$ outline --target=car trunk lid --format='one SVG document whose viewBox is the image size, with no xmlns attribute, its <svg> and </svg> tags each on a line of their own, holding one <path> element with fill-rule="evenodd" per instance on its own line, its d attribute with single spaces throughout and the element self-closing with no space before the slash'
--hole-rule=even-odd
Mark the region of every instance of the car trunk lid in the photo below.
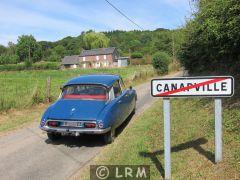
<svg viewBox="0 0 240 180">
<path fill-rule="evenodd" d="M 55 103 L 53 108 L 52 108 L 48 118 L 50 119 L 67 120 L 83 120 L 81 121 L 88 120 L 96 120 L 98 115 L 102 110 L 105 106 L 106 102 L 105 101 L 91 100 L 74 100 L 64 99 L 60 99 Z"/>
</svg>

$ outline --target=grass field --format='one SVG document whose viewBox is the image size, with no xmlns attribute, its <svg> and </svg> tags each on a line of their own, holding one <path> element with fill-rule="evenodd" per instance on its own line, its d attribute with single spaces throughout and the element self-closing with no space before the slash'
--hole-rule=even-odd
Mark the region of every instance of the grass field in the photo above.
<svg viewBox="0 0 240 180">
<path fill-rule="evenodd" d="M 124 68 L 102 69 L 89 69 L 67 70 L 62 71 L 60 70 L 49 70 L 27 71 L 4 72 L 0 72 L 0 86 L 1 84 L 0 93 L 0 112 L 8 110 L 12 108 L 19 108 L 19 109 L 39 103 L 44 102 L 46 93 L 46 83 L 47 77 L 51 77 L 51 95 L 53 100 L 57 98 L 60 92 L 59 88 L 69 79 L 77 76 L 82 74 L 101 73 L 120 74 L 124 80 L 126 80 L 133 76 L 137 72 L 147 72 L 147 76 L 151 77 L 154 73 L 151 66 L 131 66 Z M 128 79 L 128 85 L 131 83 Z"/>
<path fill-rule="evenodd" d="M 214 124 L 213 101 L 206 99 L 175 99 L 171 101 L 171 143 L 172 151 L 171 155 L 172 161 L 172 179 L 232 179 L 240 179 L 240 126 L 239 121 L 240 117 L 239 104 L 232 107 L 225 107 L 224 114 L 224 134 L 223 132 L 224 147 L 223 151 L 224 161 L 218 164 L 214 164 Z M 163 126 L 162 101 L 158 100 L 151 108 L 146 111 L 138 118 L 133 120 L 122 133 L 118 136 L 113 144 L 106 146 L 99 156 L 90 164 L 135 165 L 150 165 L 151 169 L 151 179 L 163 179 L 164 175 L 164 162 L 163 139 Z M 81 174 L 81 178 L 89 179 L 89 167 L 86 167 Z"/>
</svg>

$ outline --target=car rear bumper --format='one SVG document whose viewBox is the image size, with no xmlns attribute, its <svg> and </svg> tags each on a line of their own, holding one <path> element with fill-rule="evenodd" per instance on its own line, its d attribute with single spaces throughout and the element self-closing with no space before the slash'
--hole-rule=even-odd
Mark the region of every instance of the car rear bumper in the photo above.
<svg viewBox="0 0 240 180">
<path fill-rule="evenodd" d="M 54 132 L 64 134 L 103 134 L 109 132 L 111 128 L 109 127 L 104 129 L 92 128 L 75 128 L 65 127 L 57 128 L 57 127 L 55 128 L 47 126 L 39 126 L 40 129 L 47 132 Z"/>
</svg>

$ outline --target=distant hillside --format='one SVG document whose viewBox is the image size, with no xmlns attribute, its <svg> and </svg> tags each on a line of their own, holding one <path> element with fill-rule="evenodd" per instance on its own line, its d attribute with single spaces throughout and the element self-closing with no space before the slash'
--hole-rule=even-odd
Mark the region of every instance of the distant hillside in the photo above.
<svg viewBox="0 0 240 180">
<path fill-rule="evenodd" d="M 176 30 L 172 31 L 167 29 L 160 28 L 153 31 L 136 31 L 138 30 L 130 31 L 122 31 L 118 30 L 106 32 L 103 32 L 110 40 L 109 46 L 117 47 L 121 55 L 128 55 L 133 52 L 137 51 L 142 53 L 146 55 L 147 54 L 152 54 L 157 51 L 165 51 L 171 55 L 173 49 L 172 45 L 174 39 L 175 51 L 179 50 L 179 44 L 182 38 L 180 34 L 181 34 L 181 30 Z M 80 36 L 74 37 L 69 36 L 58 41 L 54 42 L 41 41 L 40 43 L 46 56 L 48 56 L 48 50 L 60 45 L 66 48 L 66 55 L 79 54 L 84 47 L 83 42 L 83 34 L 91 31 L 87 32 L 82 32 Z"/>
<path fill-rule="evenodd" d="M 59 62 L 64 56 L 69 55 L 73 55 L 80 54 L 82 49 L 86 49 L 102 47 L 117 47 L 118 50 L 121 56 L 131 56 L 137 58 L 144 58 L 151 62 L 151 55 L 158 51 L 163 51 L 169 54 L 169 56 L 175 56 L 180 49 L 180 45 L 183 40 L 183 34 L 181 29 L 175 30 L 171 30 L 160 28 L 152 31 L 149 30 L 143 31 L 132 30 L 134 31 L 122 31 L 118 30 L 99 33 L 95 33 L 95 32 L 91 30 L 86 32 L 82 32 L 79 36 L 75 37 L 68 36 L 60 40 L 55 42 L 43 41 L 37 42 L 35 38 L 31 35 L 25 35 L 19 36 L 17 44 L 9 43 L 8 47 L 0 46 L 0 65 L 9 64 L 16 64 L 22 62 L 29 66 L 33 63 L 41 61 L 46 61 Z"/>
</svg>

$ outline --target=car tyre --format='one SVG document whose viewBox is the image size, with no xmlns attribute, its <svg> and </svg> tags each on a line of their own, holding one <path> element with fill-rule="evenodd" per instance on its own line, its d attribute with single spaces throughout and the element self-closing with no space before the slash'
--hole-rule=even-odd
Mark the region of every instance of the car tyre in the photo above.
<svg viewBox="0 0 240 180">
<path fill-rule="evenodd" d="M 106 144 L 110 144 L 114 141 L 115 137 L 115 129 L 113 128 L 111 128 L 111 130 L 105 134 L 104 135 L 103 137 L 105 145 Z"/>
<path fill-rule="evenodd" d="M 52 133 L 47 133 L 48 138 L 52 141 L 55 141 L 61 138 L 61 135 L 60 134 Z"/>
</svg>

